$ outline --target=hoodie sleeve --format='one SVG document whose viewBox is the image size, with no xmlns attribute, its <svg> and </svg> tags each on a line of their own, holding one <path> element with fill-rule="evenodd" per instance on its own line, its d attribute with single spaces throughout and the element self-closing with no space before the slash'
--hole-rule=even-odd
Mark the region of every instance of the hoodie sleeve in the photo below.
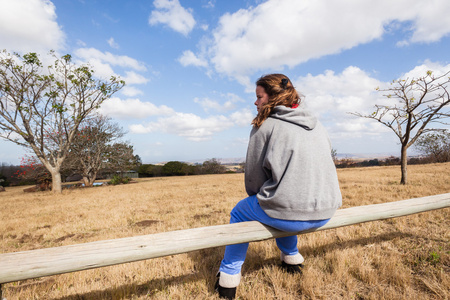
<svg viewBox="0 0 450 300">
<path fill-rule="evenodd" d="M 268 140 L 270 140 L 270 136 L 264 128 L 260 128 L 255 128 L 251 131 L 249 143 L 247 153 L 245 171 L 245 186 L 247 194 L 250 196 L 254 195 L 258 193 L 265 182 L 272 177 L 271 170 L 263 166 L 265 160 L 267 149 L 269 145 Z"/>
</svg>

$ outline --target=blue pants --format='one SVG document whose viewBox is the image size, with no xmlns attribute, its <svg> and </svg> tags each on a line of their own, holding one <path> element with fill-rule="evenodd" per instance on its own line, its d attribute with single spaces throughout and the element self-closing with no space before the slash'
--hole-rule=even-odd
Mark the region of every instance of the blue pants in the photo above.
<svg viewBox="0 0 450 300">
<path fill-rule="evenodd" d="M 242 200 L 235 206 L 231 212 L 230 224 L 248 221 L 258 221 L 263 224 L 267 225 L 282 231 L 293 232 L 297 232 L 320 227 L 326 224 L 329 220 L 296 221 L 271 218 L 266 214 L 260 206 L 255 194 Z M 249 243 L 241 243 L 243 244 L 238 244 L 226 246 L 224 257 L 221 263 L 219 271 L 232 275 L 240 273 L 246 256 Z M 285 237 L 276 239 L 276 243 L 279 249 L 286 255 L 294 255 L 298 253 L 297 244 L 297 235 Z"/>
</svg>

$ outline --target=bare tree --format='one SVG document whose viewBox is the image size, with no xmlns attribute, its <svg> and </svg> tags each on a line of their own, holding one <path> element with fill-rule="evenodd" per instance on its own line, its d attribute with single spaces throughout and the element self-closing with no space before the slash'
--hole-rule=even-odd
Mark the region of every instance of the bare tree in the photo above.
<svg viewBox="0 0 450 300">
<path fill-rule="evenodd" d="M 63 168 L 69 169 L 73 172 L 79 173 L 83 178 L 84 186 L 92 186 L 101 168 L 119 168 L 118 164 L 114 165 L 112 161 L 117 162 L 124 158 L 130 160 L 130 151 L 122 151 L 122 147 L 114 147 L 115 143 L 119 143 L 119 139 L 123 137 L 125 133 L 121 127 L 117 123 L 113 123 L 111 119 L 103 116 L 97 115 L 98 116 L 86 119 L 81 123 L 80 128 L 70 146 L 70 152 Z M 134 160 L 133 154 L 131 150 L 131 156 Z"/>
<path fill-rule="evenodd" d="M 226 172 L 226 167 L 219 162 L 220 161 L 215 158 L 213 158 L 210 160 L 204 161 L 202 167 L 202 171 L 206 174 L 221 174 Z"/>
<path fill-rule="evenodd" d="M 36 53 L 29 53 L 22 56 L 18 54 L 10 54 L 5 49 L 0 54 L 0 137 L 32 150 L 52 176 L 52 191 L 61 193 L 61 167 L 68 154 L 70 146 L 81 122 L 101 104 L 124 86 L 124 82 L 112 76 L 108 81 L 94 78 L 94 72 L 89 65 L 78 66 L 72 63 L 70 54 L 59 58 L 52 54 L 55 60 L 54 64 L 45 68 Z"/>
<path fill-rule="evenodd" d="M 441 133 L 429 133 L 419 137 L 414 147 L 421 152 L 425 154 L 434 162 L 446 162 L 450 161 L 450 131 L 447 130 Z"/>
<path fill-rule="evenodd" d="M 400 141 L 401 147 L 401 184 L 407 184 L 407 150 L 422 134 L 433 131 L 442 131 L 445 129 L 439 128 L 432 128 L 426 127 L 433 123 L 448 125 L 445 121 L 450 115 L 448 108 L 450 101 L 448 86 L 450 79 L 449 75 L 450 71 L 442 75 L 436 76 L 429 70 L 425 76 L 414 79 L 403 79 L 395 80 L 391 83 L 392 87 L 385 89 L 378 90 L 387 93 L 383 95 L 393 103 L 389 105 L 375 105 L 375 111 L 369 115 L 364 115 L 360 113 L 351 113 L 357 116 L 376 120 L 391 129 L 396 134 Z"/>
</svg>

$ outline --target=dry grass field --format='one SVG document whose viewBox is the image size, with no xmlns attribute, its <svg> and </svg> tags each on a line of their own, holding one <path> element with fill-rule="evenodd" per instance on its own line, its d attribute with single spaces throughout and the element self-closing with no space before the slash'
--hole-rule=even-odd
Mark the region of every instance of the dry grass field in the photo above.
<svg viewBox="0 0 450 300">
<path fill-rule="evenodd" d="M 450 208 L 393 219 L 362 224 L 299 236 L 299 248 L 306 260 L 303 275 L 289 275 L 279 270 L 279 253 L 273 240 L 251 243 L 237 295 L 241 299 L 448 299 L 450 295 Z M 9 188 L 0 194 L 0 249 L 2 253 L 88 242 L 228 223 L 230 210 L 245 194 L 242 174 L 213 175 L 140 179 L 137 184 L 66 190 L 60 195 L 44 192 L 25 194 L 22 187 Z M 217 299 L 213 289 L 216 274 L 225 247 L 220 247 L 178 255 L 61 275 L 10 283 L 3 286 L 3 297 L 10 299 Z M 378 167 L 338 170 L 343 198 L 344 207 L 380 203 L 450 192 L 450 163 L 442 164 L 409 166 L 409 185 L 399 185 L 400 167 Z"/>
</svg>

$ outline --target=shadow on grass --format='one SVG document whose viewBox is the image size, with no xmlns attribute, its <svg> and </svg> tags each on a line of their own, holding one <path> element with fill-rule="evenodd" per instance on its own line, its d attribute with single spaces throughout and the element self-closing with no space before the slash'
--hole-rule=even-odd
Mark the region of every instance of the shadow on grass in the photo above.
<svg viewBox="0 0 450 300">
<path fill-rule="evenodd" d="M 54 300 L 81 300 L 108 299 L 112 300 L 125 299 L 132 297 L 137 297 L 146 296 L 150 297 L 160 291 L 165 289 L 170 286 L 179 284 L 180 282 L 184 283 L 198 281 L 203 279 L 195 273 L 194 274 L 190 274 L 167 278 L 163 278 L 153 279 L 143 284 L 126 284 L 105 289 L 93 291 L 81 294 L 66 296 L 58 298 L 54 298 Z"/>
<path fill-rule="evenodd" d="M 299 238 L 299 246 L 301 253 L 305 256 L 313 255 L 312 256 L 320 255 L 329 251 L 346 249 L 358 246 L 381 243 L 382 242 L 392 240 L 396 238 L 409 238 L 417 236 L 409 233 L 394 231 L 396 232 L 391 232 L 364 238 L 354 239 L 349 240 L 345 241 L 338 241 L 317 247 L 303 246 L 301 244 L 301 238 Z"/>
<path fill-rule="evenodd" d="M 85 293 L 61 297 L 52 299 L 56 300 L 81 300 L 108 299 L 112 300 L 146 296 L 150 298 L 157 293 L 168 289 L 168 287 L 175 285 L 206 280 L 209 293 L 214 294 L 214 289 L 215 277 L 225 247 L 217 247 L 208 249 L 200 250 L 188 253 L 188 257 L 195 262 L 193 273 L 189 274 L 172 277 L 156 278 L 142 284 L 126 284 L 105 289 L 93 291 Z"/>
</svg>

